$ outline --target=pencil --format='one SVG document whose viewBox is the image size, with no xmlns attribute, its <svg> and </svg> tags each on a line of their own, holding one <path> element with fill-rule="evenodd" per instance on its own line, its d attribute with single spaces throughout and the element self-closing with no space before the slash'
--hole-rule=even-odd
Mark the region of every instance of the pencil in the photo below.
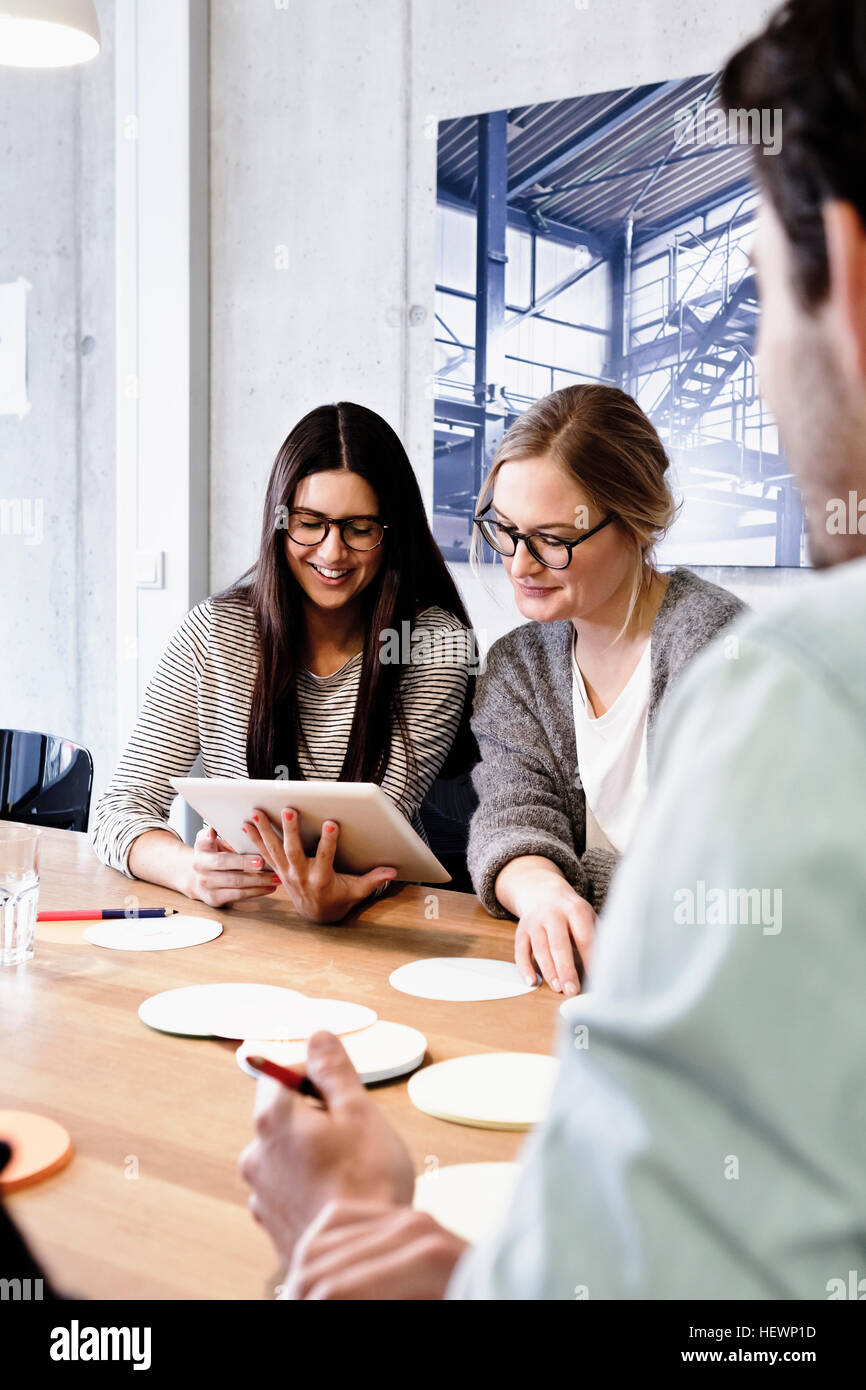
<svg viewBox="0 0 866 1390">
<path fill-rule="evenodd" d="M 168 907 L 146 908 L 134 912 L 123 908 L 110 908 L 87 910 L 82 909 L 41 911 L 37 912 L 37 922 L 111 920 L 167 917 L 177 914 L 177 909 Z"/>
<path fill-rule="evenodd" d="M 319 1100 L 324 1101 L 323 1095 L 313 1082 L 305 1075 L 279 1065 L 266 1058 L 259 1055 L 252 1055 L 247 1057 L 248 1064 L 256 1070 L 275 1079 L 289 1089 Z"/>
</svg>

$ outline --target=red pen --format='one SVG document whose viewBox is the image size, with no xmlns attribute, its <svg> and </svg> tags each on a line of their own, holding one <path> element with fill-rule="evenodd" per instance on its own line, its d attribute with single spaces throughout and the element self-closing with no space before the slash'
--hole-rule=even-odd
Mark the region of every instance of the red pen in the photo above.
<svg viewBox="0 0 866 1390">
<path fill-rule="evenodd" d="M 168 917 L 177 914 L 177 909 L 172 907 L 162 907 L 158 908 L 143 908 L 135 911 L 119 908 L 60 910 L 37 911 L 37 921 L 42 922 L 118 920 L 135 920 L 147 918 Z"/>
<path fill-rule="evenodd" d="M 289 1089 L 324 1102 L 324 1097 L 316 1085 L 305 1075 L 290 1069 L 283 1067 L 264 1057 L 257 1055 L 251 1055 L 246 1058 L 249 1065 L 257 1071 L 269 1076 L 278 1081 Z"/>
</svg>

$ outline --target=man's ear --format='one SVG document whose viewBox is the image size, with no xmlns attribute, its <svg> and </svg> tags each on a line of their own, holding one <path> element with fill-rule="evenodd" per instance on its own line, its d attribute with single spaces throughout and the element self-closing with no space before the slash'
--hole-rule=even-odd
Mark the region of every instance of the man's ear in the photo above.
<svg viewBox="0 0 866 1390">
<path fill-rule="evenodd" d="M 862 383 L 866 378 L 866 228 L 857 210 L 850 202 L 833 200 L 826 203 L 822 209 L 829 270 L 829 291 L 827 307 L 839 335 L 839 347 L 845 371 Z"/>
</svg>

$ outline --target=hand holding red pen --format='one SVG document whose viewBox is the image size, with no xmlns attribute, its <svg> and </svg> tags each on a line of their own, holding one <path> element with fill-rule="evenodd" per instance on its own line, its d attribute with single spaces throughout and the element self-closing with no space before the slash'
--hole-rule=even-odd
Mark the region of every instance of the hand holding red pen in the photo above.
<svg viewBox="0 0 866 1390">
<path fill-rule="evenodd" d="M 260 1055 L 250 1054 L 247 1058 L 248 1065 L 261 1074 L 269 1076 L 278 1081 L 292 1091 L 324 1102 L 324 1097 L 315 1084 L 307 1075 L 275 1063 L 269 1059 Z"/>
<path fill-rule="evenodd" d="M 407 1148 L 363 1086 L 340 1041 L 329 1033 L 316 1033 L 308 1044 L 306 1072 L 321 1094 L 326 1106 L 311 1104 L 276 1081 L 263 1077 L 258 1084 L 255 1112 L 256 1137 L 240 1157 L 241 1174 L 253 1189 L 249 1202 L 254 1217 L 264 1225 L 281 1255 L 288 1262 L 300 1235 L 328 1203 L 348 1199 L 408 1206 L 414 1197 L 414 1168 Z"/>
</svg>

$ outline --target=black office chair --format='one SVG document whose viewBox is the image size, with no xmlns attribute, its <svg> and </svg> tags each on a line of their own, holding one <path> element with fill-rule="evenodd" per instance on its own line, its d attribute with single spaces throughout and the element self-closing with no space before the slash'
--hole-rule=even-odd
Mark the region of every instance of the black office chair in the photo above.
<svg viewBox="0 0 866 1390">
<path fill-rule="evenodd" d="M 479 759 L 479 751 L 469 724 L 473 692 L 470 687 L 466 694 L 461 722 L 446 761 L 430 788 L 420 808 L 420 817 L 431 848 L 452 877 L 448 889 L 469 893 L 474 891 L 468 869 L 466 855 L 470 820 L 477 805 L 477 796 L 471 783 L 471 770 Z"/>
<path fill-rule="evenodd" d="M 0 820 L 26 821 L 38 826 L 83 831 L 87 831 L 93 778 L 93 762 L 88 750 L 66 739 L 36 732 L 0 729 Z"/>
<path fill-rule="evenodd" d="M 467 777 L 466 781 L 460 784 L 458 794 L 462 800 L 460 811 L 454 811 L 455 784 L 438 780 L 434 782 L 420 809 L 420 818 L 430 846 L 442 865 L 452 875 L 452 881 L 445 885 L 449 890 L 470 893 L 474 892 L 467 864 L 468 823 L 477 801 Z M 443 801 L 447 809 L 443 811 Z"/>
</svg>

